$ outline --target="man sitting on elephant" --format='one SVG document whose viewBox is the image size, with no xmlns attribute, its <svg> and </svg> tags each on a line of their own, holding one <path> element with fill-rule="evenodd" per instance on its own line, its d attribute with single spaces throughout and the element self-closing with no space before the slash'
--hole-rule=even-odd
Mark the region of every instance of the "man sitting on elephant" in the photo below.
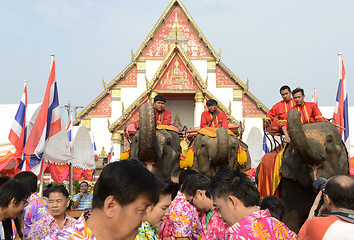
<svg viewBox="0 0 354 240">
<path fill-rule="evenodd" d="M 213 99 L 209 99 L 206 103 L 208 110 L 209 111 L 204 111 L 201 116 L 201 121 L 200 126 L 201 128 L 208 127 L 214 127 L 218 128 L 220 127 L 224 127 L 228 128 L 228 122 L 226 114 L 223 113 L 217 110 L 217 106 L 218 102 L 217 101 Z"/>
<path fill-rule="evenodd" d="M 322 114 L 317 105 L 313 102 L 305 102 L 304 99 L 305 99 L 304 90 L 301 88 L 297 88 L 293 90 L 292 94 L 296 105 L 291 108 L 290 110 L 296 110 L 300 112 L 301 114 L 301 123 L 307 123 L 320 122 L 325 121 L 325 119 L 322 115 Z M 284 132 L 285 136 L 290 136 L 288 135 L 287 126 L 287 120 L 285 120 L 281 123 L 281 127 Z M 289 138 L 285 138 L 285 142 L 290 142 L 290 138 L 288 137 Z"/>
<path fill-rule="evenodd" d="M 281 128 L 281 124 L 285 119 L 286 121 L 287 114 L 292 107 L 295 106 L 295 101 L 291 97 L 291 90 L 289 86 L 285 85 L 280 88 L 280 93 L 283 100 L 275 104 L 267 114 L 265 120 L 265 121 L 269 123 L 273 123 L 275 125 L 279 128 Z M 283 130 L 284 136 L 285 134 L 285 139 L 288 140 L 290 139 L 288 133 L 288 132 Z M 282 126 L 285 127 L 287 126 Z"/>
<path fill-rule="evenodd" d="M 154 104 L 156 119 L 156 124 L 159 125 L 161 124 L 166 125 L 170 125 L 171 123 L 171 113 L 169 110 L 165 109 L 166 98 L 163 95 L 159 94 L 155 96 L 154 100 Z M 137 120 L 134 125 L 134 126 L 137 130 L 139 127 L 139 120 Z"/>
</svg>

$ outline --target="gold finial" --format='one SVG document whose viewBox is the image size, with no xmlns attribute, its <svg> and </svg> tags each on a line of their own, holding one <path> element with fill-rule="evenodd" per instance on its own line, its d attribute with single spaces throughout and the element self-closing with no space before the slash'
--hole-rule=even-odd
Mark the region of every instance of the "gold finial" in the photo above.
<svg viewBox="0 0 354 240">
<path fill-rule="evenodd" d="M 222 49 L 220 48 L 218 55 L 218 61 L 220 61 L 221 57 L 221 53 Z"/>
<path fill-rule="evenodd" d="M 107 90 L 107 88 L 106 84 L 104 80 L 104 78 L 102 78 L 102 82 L 103 84 L 104 90 Z"/>
<path fill-rule="evenodd" d="M 75 119 L 77 118 L 77 108 L 79 107 L 74 107 Z"/>
<path fill-rule="evenodd" d="M 134 53 L 132 48 L 131 51 L 131 60 L 134 61 Z"/>
<path fill-rule="evenodd" d="M 247 92 L 249 88 L 249 80 L 247 77 L 247 81 L 245 87 L 245 92 Z"/>
<path fill-rule="evenodd" d="M 147 78 L 146 73 L 145 75 L 146 87 L 148 90 L 149 80 Z"/>
<path fill-rule="evenodd" d="M 228 114 L 231 115 L 231 101 L 229 101 Z"/>
<path fill-rule="evenodd" d="M 125 109 L 124 105 L 124 101 L 122 101 L 122 115 L 124 115 Z"/>
<path fill-rule="evenodd" d="M 243 119 L 242 128 L 242 132 L 244 132 L 245 128 L 245 119 Z"/>
<path fill-rule="evenodd" d="M 110 129 L 111 125 L 109 119 L 107 119 L 108 129 Z"/>
<path fill-rule="evenodd" d="M 205 81 L 205 87 L 208 88 L 208 74 L 207 77 Z"/>
</svg>

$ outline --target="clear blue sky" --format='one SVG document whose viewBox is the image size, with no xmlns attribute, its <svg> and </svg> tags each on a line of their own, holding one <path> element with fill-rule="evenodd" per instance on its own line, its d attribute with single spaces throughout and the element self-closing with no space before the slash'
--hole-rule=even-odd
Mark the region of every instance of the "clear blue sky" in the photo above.
<svg viewBox="0 0 354 240">
<path fill-rule="evenodd" d="M 50 68 L 50 53 L 55 53 L 57 82 L 59 87 L 60 105 L 64 105 L 70 100 L 72 104 L 86 106 L 103 91 L 102 76 L 107 84 L 131 62 L 131 49 L 136 51 L 170 2 L 169 0 L 112 0 L 102 1 L 80 0 L 36 0 L 30 1 L 20 0 L 2 1 L 0 11 L 0 77 L 2 84 L 0 91 L 0 104 L 19 102 L 23 89 L 23 80 L 28 80 L 29 103 L 42 102 Z M 336 90 L 338 83 L 338 64 L 337 53 L 342 52 L 347 74 L 350 105 L 354 104 L 354 13 L 354 1 L 350 0 L 251 0 L 184 0 L 183 3 L 205 36 L 216 51 L 222 48 L 221 59 L 227 67 L 245 83 L 248 77 L 250 81 L 250 91 L 269 108 L 280 99 L 278 90 L 281 85 L 288 84 L 292 89 L 299 86 L 305 89 L 306 99 L 310 102 L 313 88 L 317 86 L 320 105 L 334 106 Z"/>
</svg>

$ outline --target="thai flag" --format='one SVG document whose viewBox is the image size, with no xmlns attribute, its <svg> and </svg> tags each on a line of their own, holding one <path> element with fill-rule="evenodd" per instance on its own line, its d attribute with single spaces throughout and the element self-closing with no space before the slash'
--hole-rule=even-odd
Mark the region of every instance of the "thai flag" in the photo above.
<svg viewBox="0 0 354 240">
<path fill-rule="evenodd" d="M 29 155 L 34 154 L 39 158 L 45 153 L 45 149 L 46 143 L 50 138 L 61 130 L 61 122 L 59 110 L 59 102 L 57 86 L 55 79 L 55 61 L 53 61 L 43 102 L 40 111 L 36 120 L 30 133 L 23 151 Z M 40 160 L 37 162 L 40 163 Z M 32 170 L 32 163 L 31 168 Z"/>
<path fill-rule="evenodd" d="M 312 98 L 312 102 L 314 102 L 318 107 L 318 103 L 317 90 L 315 87 L 313 93 Z"/>
<path fill-rule="evenodd" d="M 347 83 L 345 70 L 343 60 L 341 54 L 337 54 L 339 55 L 339 83 L 336 98 L 336 104 L 333 117 L 335 119 L 335 123 L 340 126 L 344 128 L 345 128 L 345 130 L 338 128 L 342 137 L 342 139 L 346 146 L 348 150 L 348 152 L 350 151 L 349 132 L 349 121 L 348 114 L 349 116 L 348 107 L 348 102 Z"/>
<path fill-rule="evenodd" d="M 72 150 L 72 144 L 73 146 L 72 139 L 72 129 L 73 127 L 71 115 L 70 113 L 70 121 L 66 129 L 68 137 L 70 147 Z"/>
<path fill-rule="evenodd" d="M 99 161 L 98 160 L 97 147 L 96 149 L 95 139 L 93 135 L 93 150 L 95 162 Z"/>
<path fill-rule="evenodd" d="M 21 100 L 10 131 L 8 138 L 13 145 L 15 146 L 16 150 L 15 154 L 17 157 L 21 157 L 26 137 L 26 119 L 27 97 L 27 85 L 25 81 L 24 89 Z"/>
<path fill-rule="evenodd" d="M 265 154 L 269 152 L 269 149 L 267 143 L 267 138 L 265 133 L 264 132 L 263 142 L 262 149 L 264 153 Z"/>
</svg>

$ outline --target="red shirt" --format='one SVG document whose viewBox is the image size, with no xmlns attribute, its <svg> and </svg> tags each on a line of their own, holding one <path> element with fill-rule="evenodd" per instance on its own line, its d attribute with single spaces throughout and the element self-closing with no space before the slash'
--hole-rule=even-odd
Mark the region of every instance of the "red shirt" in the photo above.
<svg viewBox="0 0 354 240">
<path fill-rule="evenodd" d="M 292 107 L 296 105 L 295 101 L 292 99 L 291 99 L 288 101 L 282 100 L 274 105 L 271 110 L 270 109 L 266 116 L 266 119 L 270 119 L 273 120 L 277 115 L 280 120 L 286 120 L 287 114 Z"/>
<path fill-rule="evenodd" d="M 156 121 L 160 121 L 162 123 L 160 124 L 166 125 L 170 125 L 171 123 L 171 112 L 169 110 L 165 109 L 164 109 L 162 113 L 155 113 L 156 115 L 155 114 L 156 118 Z M 137 130 L 138 128 L 139 120 L 138 118 L 134 124 L 134 126 Z M 162 121 L 161 119 L 162 117 Z"/>
<path fill-rule="evenodd" d="M 321 122 L 325 120 L 325 118 L 323 117 L 321 112 L 316 104 L 312 102 L 303 102 L 305 103 L 301 106 L 296 105 L 289 110 L 295 110 L 300 111 L 301 115 L 301 123 L 308 123 Z M 287 126 L 287 122 L 286 120 L 281 123 L 281 126 Z"/>
<path fill-rule="evenodd" d="M 221 120 L 221 127 L 225 127 L 228 128 L 228 122 L 226 114 L 219 112 L 217 116 L 214 119 L 210 126 L 210 127 L 214 127 L 219 128 L 220 126 L 220 124 L 218 124 L 219 120 L 220 122 Z M 204 111 L 201 116 L 201 120 L 200 127 L 202 128 L 207 127 L 209 123 L 213 117 L 213 113 L 212 115 L 209 111 Z M 217 111 L 214 112 L 214 113 L 215 114 Z"/>
</svg>

